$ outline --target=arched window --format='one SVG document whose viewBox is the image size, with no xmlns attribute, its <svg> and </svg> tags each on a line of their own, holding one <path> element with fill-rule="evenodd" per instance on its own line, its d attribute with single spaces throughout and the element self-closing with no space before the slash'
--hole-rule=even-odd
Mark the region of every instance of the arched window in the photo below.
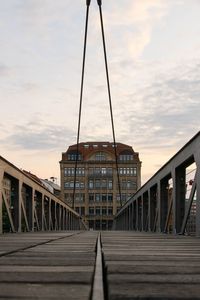
<svg viewBox="0 0 200 300">
<path fill-rule="evenodd" d="M 107 158 L 107 156 L 105 152 L 97 152 L 95 155 L 95 160 L 98 161 L 105 161 Z"/>
</svg>

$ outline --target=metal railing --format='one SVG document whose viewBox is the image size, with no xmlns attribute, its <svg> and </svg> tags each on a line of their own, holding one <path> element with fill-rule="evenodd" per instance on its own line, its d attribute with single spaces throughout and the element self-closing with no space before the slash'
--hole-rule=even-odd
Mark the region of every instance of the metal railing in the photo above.
<svg viewBox="0 0 200 300">
<path fill-rule="evenodd" d="M 86 229 L 86 226 L 79 215 L 63 201 L 53 194 L 38 181 L 21 170 L 2 157 L 0 155 L 0 233 L 9 232 L 39 231 L 62 230 L 82 230 Z"/>
<path fill-rule="evenodd" d="M 190 234 L 195 233 L 198 237 L 200 234 L 200 132 L 199 132 L 185 145 L 162 167 L 131 197 L 115 216 L 113 229 L 118 230 L 135 230 L 157 232 L 180 234 Z M 190 166 L 195 164 L 195 169 L 193 177 L 190 181 L 191 186 L 189 195 L 187 195 L 186 169 Z M 188 224 L 188 220 L 195 220 L 195 232 L 190 232 Z"/>
</svg>

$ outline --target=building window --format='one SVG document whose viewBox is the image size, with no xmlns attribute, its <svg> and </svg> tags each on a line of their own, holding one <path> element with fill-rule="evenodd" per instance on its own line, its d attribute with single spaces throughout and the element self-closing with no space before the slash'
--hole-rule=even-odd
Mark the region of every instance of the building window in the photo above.
<svg viewBox="0 0 200 300">
<path fill-rule="evenodd" d="M 101 181 L 98 179 L 96 179 L 95 182 L 95 188 L 98 189 L 101 187 Z"/>
<path fill-rule="evenodd" d="M 102 208 L 102 215 L 105 215 L 103 216 L 107 215 L 107 208 L 108 207 L 104 206 Z"/>
<path fill-rule="evenodd" d="M 64 168 L 64 176 L 74 176 L 74 168 Z"/>
<path fill-rule="evenodd" d="M 122 161 L 133 161 L 133 155 L 129 154 L 123 154 L 119 156 L 119 160 Z"/>
<path fill-rule="evenodd" d="M 76 159 L 79 161 L 82 160 L 82 155 L 80 154 L 78 154 L 78 159 L 77 159 L 77 154 L 75 153 L 69 153 L 68 156 L 68 160 L 73 161 L 77 160 Z"/>
<path fill-rule="evenodd" d="M 106 159 L 106 154 L 103 152 L 97 152 L 95 156 L 95 159 L 98 161 L 105 161 Z"/>
<path fill-rule="evenodd" d="M 102 167 L 104 168 L 101 168 L 101 174 L 104 175 L 108 172 L 107 171 L 106 167 Z"/>
<path fill-rule="evenodd" d="M 135 176 L 137 175 L 137 168 L 135 167 L 125 168 L 127 167 L 120 167 L 119 169 L 119 173 L 120 175 Z"/>
<path fill-rule="evenodd" d="M 100 215 L 101 213 L 101 208 L 100 207 L 96 207 L 96 215 Z"/>
<path fill-rule="evenodd" d="M 74 187 L 74 181 L 69 181 L 64 183 L 64 188 L 67 189 L 73 189 Z M 76 181 L 76 188 L 83 189 L 84 187 L 84 182 L 82 182 Z"/>
<path fill-rule="evenodd" d="M 89 194 L 89 202 L 91 202 L 89 203 L 94 202 L 94 194 L 90 193 Z"/>
<path fill-rule="evenodd" d="M 108 215 L 113 215 L 113 208 L 112 207 L 108 207 Z"/>
<path fill-rule="evenodd" d="M 69 168 L 64 168 L 64 176 L 74 176 L 75 170 L 75 168 L 73 167 L 67 167 Z M 79 176 L 84 176 L 85 174 L 85 168 L 79 167 L 76 169 L 76 175 Z"/>
<path fill-rule="evenodd" d="M 103 180 L 102 179 L 101 184 L 102 189 L 106 189 L 107 187 L 107 180 Z"/>
<path fill-rule="evenodd" d="M 89 207 L 89 215 L 94 215 L 94 207 Z"/>
<path fill-rule="evenodd" d="M 97 193 L 95 195 L 95 200 L 96 202 L 100 202 L 100 195 L 101 194 Z"/>
<path fill-rule="evenodd" d="M 94 187 L 94 181 L 93 180 L 89 180 L 88 185 L 89 189 L 93 189 Z"/>
<path fill-rule="evenodd" d="M 95 168 L 95 173 L 94 174 L 96 175 L 100 175 L 101 173 L 101 169 L 98 167 Z"/>
<path fill-rule="evenodd" d="M 102 194 L 102 202 L 106 202 L 107 200 L 107 194 Z"/>
<path fill-rule="evenodd" d="M 84 176 L 85 174 L 85 168 L 81 167 L 78 167 L 76 171 L 78 177 L 79 176 Z"/>
<path fill-rule="evenodd" d="M 108 194 L 108 202 L 112 202 L 113 200 L 113 194 L 109 193 L 111 194 Z"/>
<path fill-rule="evenodd" d="M 112 180 L 108 180 L 108 189 L 112 189 L 113 188 L 113 184 Z"/>
</svg>

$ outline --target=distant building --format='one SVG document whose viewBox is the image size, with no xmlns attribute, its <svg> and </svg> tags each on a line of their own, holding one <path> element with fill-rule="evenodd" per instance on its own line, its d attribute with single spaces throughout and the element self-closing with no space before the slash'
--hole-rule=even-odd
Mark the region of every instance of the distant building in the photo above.
<svg viewBox="0 0 200 300">
<path fill-rule="evenodd" d="M 30 177 L 34 180 L 38 182 L 38 183 L 42 185 L 47 189 L 53 194 L 57 196 L 58 197 L 60 197 L 61 193 L 61 191 L 60 186 L 53 181 L 46 179 L 42 179 L 38 177 L 34 174 L 31 173 L 31 172 L 24 170 L 23 171 L 26 175 Z M 53 176 L 52 178 L 54 178 Z"/>
<path fill-rule="evenodd" d="M 100 230 L 110 229 L 112 227 L 113 217 L 120 208 L 120 197 L 118 188 L 118 184 L 116 168 L 114 144 L 109 142 L 88 142 L 79 144 L 78 162 L 76 178 L 75 209 L 83 218 L 88 224 L 89 228 Z M 127 201 L 129 197 L 137 191 L 141 185 L 141 163 L 139 159 L 139 154 L 132 149 L 132 147 L 121 143 L 117 143 L 116 146 L 120 180 L 121 192 L 121 200 L 123 204 Z M 77 145 L 70 145 L 66 152 L 62 153 L 62 160 L 60 161 L 61 179 L 61 197 L 68 205 L 72 206 L 73 197 L 74 179 L 76 154 Z"/>
<path fill-rule="evenodd" d="M 58 197 L 60 197 L 61 193 L 61 189 L 59 185 L 52 181 L 47 179 L 41 179 L 42 182 L 45 187 L 51 192 Z"/>
</svg>

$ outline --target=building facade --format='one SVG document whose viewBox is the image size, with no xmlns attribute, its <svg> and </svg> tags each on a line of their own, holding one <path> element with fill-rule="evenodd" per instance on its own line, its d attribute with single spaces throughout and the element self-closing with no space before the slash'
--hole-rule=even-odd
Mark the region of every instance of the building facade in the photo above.
<svg viewBox="0 0 200 300">
<path fill-rule="evenodd" d="M 111 229 L 114 215 L 120 209 L 121 203 L 124 204 L 132 194 L 133 194 L 141 187 L 141 163 L 139 159 L 139 153 L 135 152 L 132 147 L 121 143 L 116 143 L 116 148 L 119 174 L 121 191 L 121 197 L 120 197 L 116 167 L 115 153 L 114 144 L 109 142 L 87 142 L 85 143 L 80 143 L 78 149 L 79 149 L 76 176 L 76 183 L 74 205 L 75 209 L 83 218 L 91 229 L 102 230 Z M 76 155 L 77 155 L 77 145 L 70 145 L 66 152 L 62 153 L 62 160 L 60 161 L 61 181 L 61 197 L 68 205 L 73 206 L 73 200 L 74 178 Z"/>
</svg>

